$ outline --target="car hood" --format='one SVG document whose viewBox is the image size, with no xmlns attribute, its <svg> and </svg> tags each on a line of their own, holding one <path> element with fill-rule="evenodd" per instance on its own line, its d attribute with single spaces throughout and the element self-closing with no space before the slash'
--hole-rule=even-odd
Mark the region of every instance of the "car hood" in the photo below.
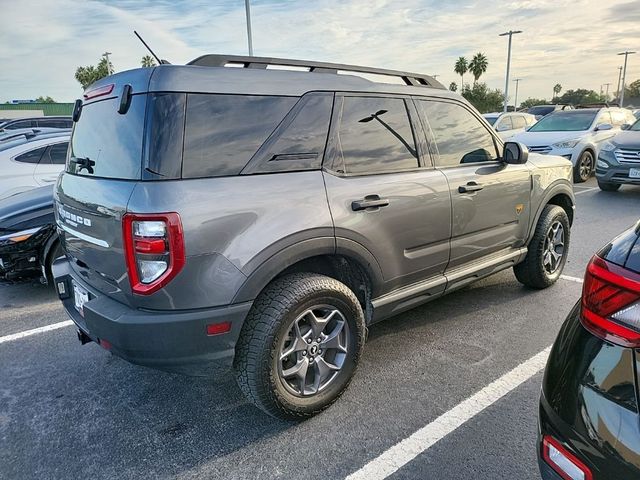
<svg viewBox="0 0 640 480">
<path fill-rule="evenodd" d="M 0 231 L 16 231 L 55 223 L 53 211 L 53 185 L 48 185 L 17 194 L 0 200 Z"/>
<path fill-rule="evenodd" d="M 588 131 L 574 131 L 572 132 L 523 132 L 518 134 L 511 138 L 511 141 L 516 141 L 522 143 L 527 146 L 537 146 L 550 145 L 561 141 L 570 140 L 583 137 L 587 135 Z"/>
<path fill-rule="evenodd" d="M 610 141 L 617 146 L 625 148 L 629 148 L 640 149 L 640 131 L 623 131 L 617 135 Z"/>
</svg>

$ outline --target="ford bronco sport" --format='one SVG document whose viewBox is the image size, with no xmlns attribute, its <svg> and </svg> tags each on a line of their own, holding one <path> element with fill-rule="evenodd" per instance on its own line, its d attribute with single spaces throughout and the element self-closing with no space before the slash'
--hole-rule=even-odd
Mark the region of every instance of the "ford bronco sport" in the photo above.
<svg viewBox="0 0 640 480">
<path fill-rule="evenodd" d="M 55 194 L 57 223 L 65 255 L 54 264 L 55 287 L 83 342 L 93 341 L 132 363 L 195 375 L 214 375 L 226 367 L 232 368 L 243 392 L 255 404 L 270 414 L 288 418 L 306 418 L 329 406 L 345 390 L 356 369 L 370 325 L 512 266 L 519 281 L 535 289 L 552 285 L 560 275 L 567 257 L 574 204 L 570 161 L 554 156 L 529 155 L 525 146 L 503 142 L 472 106 L 430 77 L 406 72 L 291 60 L 205 55 L 183 66 L 163 65 L 119 73 L 96 82 L 75 105 L 74 126 L 65 172 L 59 177 Z M 373 76 L 403 80 L 405 86 L 369 80 Z M 265 67 L 275 65 L 295 67 L 297 71 Z"/>
</svg>

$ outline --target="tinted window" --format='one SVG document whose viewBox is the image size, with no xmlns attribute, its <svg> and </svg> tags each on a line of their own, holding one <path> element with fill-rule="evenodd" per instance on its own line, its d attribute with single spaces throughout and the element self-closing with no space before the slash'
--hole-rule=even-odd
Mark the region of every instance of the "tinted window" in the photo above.
<svg viewBox="0 0 640 480">
<path fill-rule="evenodd" d="M 421 100 L 417 102 L 421 107 L 426 117 L 436 142 L 439 155 L 437 166 L 456 166 L 462 164 L 478 162 L 493 161 L 498 157 L 493 137 L 474 115 L 461 105 L 450 103 Z"/>
<path fill-rule="evenodd" d="M 160 93 L 149 96 L 148 120 L 146 129 L 148 154 L 146 163 L 145 178 L 154 179 L 173 179 L 181 177 L 184 126 L 186 99 L 186 93 Z"/>
<path fill-rule="evenodd" d="M 485 117 L 487 116 L 483 117 L 486 119 L 489 124 L 493 126 L 494 125 L 496 121 L 499 117 Z"/>
<path fill-rule="evenodd" d="M 234 175 L 239 173 L 296 102 L 298 98 L 293 97 L 188 94 L 187 99 L 182 178 L 192 178 Z"/>
<path fill-rule="evenodd" d="M 36 121 L 27 120 L 25 121 L 21 121 L 13 123 L 4 128 L 8 130 L 13 130 L 27 128 L 31 128 L 36 126 Z"/>
<path fill-rule="evenodd" d="M 15 161 L 26 163 L 39 163 L 40 159 L 45 151 L 47 147 L 42 147 L 37 149 L 29 151 L 15 157 Z"/>
<path fill-rule="evenodd" d="M 518 129 L 525 128 L 526 126 L 525 118 L 523 116 L 517 115 L 512 117 L 513 129 Z"/>
<path fill-rule="evenodd" d="M 418 162 L 415 143 L 404 100 L 400 99 L 369 97 L 344 97 L 337 139 L 337 153 L 339 157 L 338 163 L 342 164 L 345 173 L 371 173 L 414 168 L 418 167 Z"/>
<path fill-rule="evenodd" d="M 46 151 L 39 164 L 64 165 L 66 160 L 68 146 L 68 142 L 65 142 L 54 145 L 49 146 Z"/>
<path fill-rule="evenodd" d="M 596 112 L 588 110 L 568 110 L 564 111 L 557 111 L 545 117 L 540 120 L 530 128 L 530 132 L 565 131 L 584 131 L 589 129 L 595 118 Z"/>
<path fill-rule="evenodd" d="M 37 123 L 39 127 L 60 128 L 72 128 L 72 120 L 56 119 L 45 119 L 43 120 L 38 120 Z"/>
<path fill-rule="evenodd" d="M 555 110 L 555 106 L 536 106 L 529 108 L 527 113 L 538 116 L 541 115 L 543 116 L 548 114 L 554 111 Z"/>
<path fill-rule="evenodd" d="M 317 169 L 321 167 L 323 153 L 325 148 L 333 101 L 333 94 L 314 94 L 303 97 L 288 115 L 274 133 L 260 149 L 248 168 L 242 173 L 250 173 Z"/>
<path fill-rule="evenodd" d="M 119 99 L 104 100 L 88 104 L 83 106 L 79 120 L 75 126 L 71 140 L 70 160 L 79 159 L 89 163 L 90 168 L 83 168 L 81 164 L 70 161 L 67 167 L 67 171 L 74 174 L 101 177 L 125 179 L 139 179 L 142 159 L 143 130 L 146 104 L 146 95 L 134 95 L 129 109 L 125 115 L 117 113 Z"/>
</svg>

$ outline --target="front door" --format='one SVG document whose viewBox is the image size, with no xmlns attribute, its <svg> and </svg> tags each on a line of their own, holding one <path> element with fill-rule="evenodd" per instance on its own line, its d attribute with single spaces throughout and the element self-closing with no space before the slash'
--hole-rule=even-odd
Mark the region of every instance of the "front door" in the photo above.
<svg viewBox="0 0 640 480">
<path fill-rule="evenodd" d="M 436 166 L 447 177 L 452 201 L 451 255 L 447 270 L 469 265 L 488 255 L 524 245 L 530 214 L 530 172 L 527 165 L 510 165 L 500 161 L 497 141 L 476 115 L 465 105 L 455 102 L 415 99 L 429 127 L 430 140 L 437 146 Z"/>
</svg>

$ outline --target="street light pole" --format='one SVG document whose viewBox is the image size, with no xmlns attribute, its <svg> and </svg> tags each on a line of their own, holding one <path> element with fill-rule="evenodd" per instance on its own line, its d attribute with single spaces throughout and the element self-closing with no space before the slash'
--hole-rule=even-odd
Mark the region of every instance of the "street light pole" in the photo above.
<svg viewBox="0 0 640 480">
<path fill-rule="evenodd" d="M 623 107 L 624 103 L 625 85 L 626 76 L 627 62 L 628 56 L 637 53 L 634 51 L 627 51 L 617 54 L 619 55 L 623 55 L 625 56 L 624 65 L 622 73 L 621 93 L 620 96 L 620 107 Z"/>
<path fill-rule="evenodd" d="M 251 23 L 250 8 L 250 0 L 245 0 L 246 17 L 247 29 L 248 47 L 249 55 L 253 57 L 252 35 Z"/>
<path fill-rule="evenodd" d="M 514 103 L 514 111 L 517 111 L 517 103 L 518 93 L 519 81 L 523 79 L 520 78 L 517 78 L 513 80 L 516 84 L 515 96 Z"/>
<path fill-rule="evenodd" d="M 623 67 L 621 66 L 618 67 L 619 72 L 618 83 L 616 93 L 616 95 L 619 102 L 620 94 L 620 84 L 622 75 L 622 71 Z"/>
<path fill-rule="evenodd" d="M 612 83 L 608 83 L 604 84 L 606 87 L 606 89 L 605 98 L 608 103 L 609 88 L 611 84 Z"/>
<path fill-rule="evenodd" d="M 503 111 L 507 113 L 508 100 L 509 78 L 510 69 L 511 55 L 512 35 L 522 33 L 522 31 L 516 31 L 510 30 L 510 31 L 499 34 L 499 36 L 509 36 L 508 47 L 508 52 L 506 72 L 505 87 L 504 100 L 504 104 Z"/>
<path fill-rule="evenodd" d="M 109 55 L 113 54 L 110 52 L 106 52 L 101 56 L 105 57 L 107 66 L 107 70 L 109 75 L 113 74 L 113 73 L 109 59 Z"/>
</svg>

